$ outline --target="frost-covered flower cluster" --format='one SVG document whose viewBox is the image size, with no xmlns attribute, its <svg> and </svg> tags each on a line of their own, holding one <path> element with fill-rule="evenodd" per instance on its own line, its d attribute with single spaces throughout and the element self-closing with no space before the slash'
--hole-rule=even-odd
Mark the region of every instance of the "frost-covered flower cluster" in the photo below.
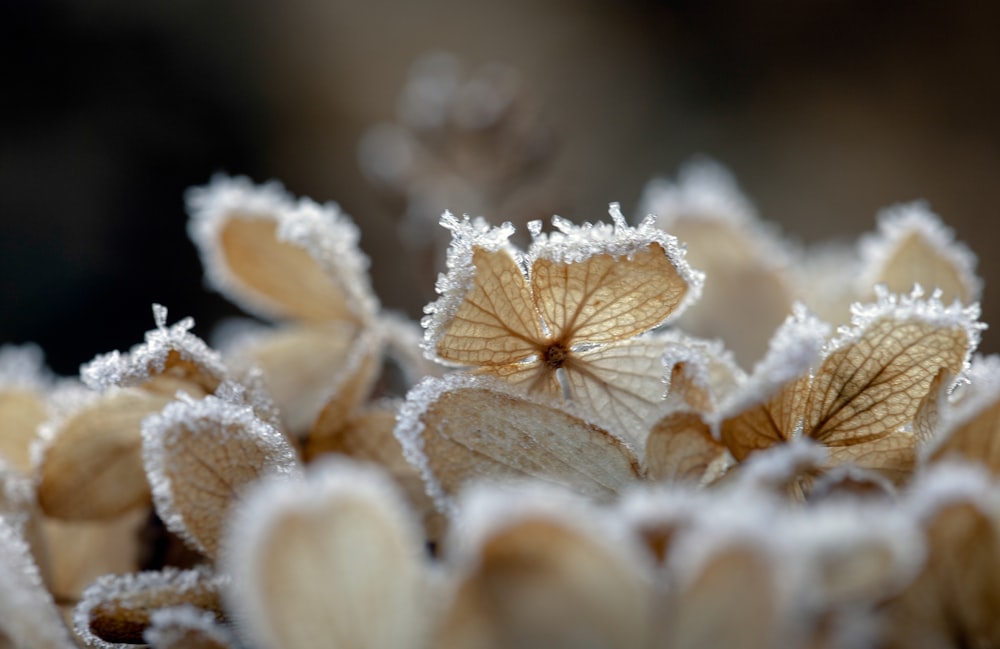
<svg viewBox="0 0 1000 649">
<path fill-rule="evenodd" d="M 51 376 L 35 346 L 0 348 L 0 634 L 14 647 L 376 647 L 409 648 L 1000 647 L 1000 357 L 975 355 L 981 331 L 973 256 L 923 203 L 891 208 L 853 249 L 801 250 L 760 221 L 725 170 L 704 160 L 685 168 L 676 182 L 651 182 L 634 225 L 612 204 L 609 223 L 530 222 L 526 249 L 510 243 L 515 226 L 445 213 L 440 222 L 451 237 L 445 267 L 421 324 L 382 309 L 372 291 L 357 228 L 337 206 L 292 198 L 278 185 L 220 176 L 188 193 L 189 232 L 202 257 L 208 283 L 257 318 L 226 322 L 205 341 L 189 317 L 170 325 L 166 307 L 153 305 L 153 327 L 137 345 L 98 355 L 74 379 Z"/>
</svg>

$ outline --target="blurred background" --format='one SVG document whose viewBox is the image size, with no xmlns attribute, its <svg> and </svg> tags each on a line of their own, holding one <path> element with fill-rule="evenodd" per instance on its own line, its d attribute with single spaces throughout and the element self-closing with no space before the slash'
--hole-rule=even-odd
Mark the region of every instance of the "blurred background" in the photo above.
<svg viewBox="0 0 1000 649">
<path fill-rule="evenodd" d="M 97 354 L 132 346 L 152 324 L 151 302 L 167 305 L 171 321 L 193 315 L 204 337 L 213 322 L 238 310 L 203 287 L 201 264 L 186 235 L 183 191 L 220 171 L 282 181 L 292 193 L 338 203 L 358 222 L 382 303 L 416 316 L 432 295 L 433 264 L 426 250 L 400 244 L 400 231 L 417 238 L 428 229 L 411 212 L 482 211 L 494 221 L 561 215 L 578 221 L 604 218 L 608 201 L 620 201 L 626 214 L 634 213 L 643 185 L 654 175 L 671 175 L 694 154 L 709 154 L 729 167 L 763 216 L 805 244 L 872 230 L 879 208 L 923 197 L 979 256 L 985 321 L 1000 324 L 1000 259 L 995 251 L 1000 190 L 1000 4 L 969 0 L 950 2 L 832 0 L 743 2 L 739 0 L 564 0 L 282 1 L 226 0 L 157 2 L 0 0 L 0 343 L 38 342 L 55 371 L 69 375 Z M 429 143 L 444 177 L 455 171 L 479 176 L 491 192 L 469 194 L 467 187 L 400 175 L 415 153 L 406 147 L 398 121 L 434 120 L 433 91 L 457 77 L 486 80 L 471 92 L 468 121 L 490 127 L 469 150 L 440 138 Z M 493 124 L 484 95 L 513 107 L 501 125 Z M 998 351 L 1000 334 L 986 332 L 983 350 Z M 420 60 L 422 86 L 407 75 Z M 430 52 L 450 52 L 454 57 L 423 58 Z"/>
</svg>

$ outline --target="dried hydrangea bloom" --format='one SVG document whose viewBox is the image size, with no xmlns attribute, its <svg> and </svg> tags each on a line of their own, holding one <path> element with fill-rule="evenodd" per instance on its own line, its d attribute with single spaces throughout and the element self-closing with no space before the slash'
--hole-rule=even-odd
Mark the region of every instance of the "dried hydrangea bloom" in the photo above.
<svg viewBox="0 0 1000 649">
<path fill-rule="evenodd" d="M 533 242 L 527 253 L 521 254 L 506 243 L 513 226 L 490 228 L 482 220 L 456 219 L 446 212 L 441 223 L 453 233 L 446 275 L 440 276 L 437 288 L 440 298 L 425 308 L 425 349 L 429 355 L 446 363 L 474 368 L 479 373 L 495 375 L 524 392 L 551 401 L 568 401 L 580 414 L 641 449 L 652 415 L 664 397 L 661 341 L 639 337 L 679 313 L 698 296 L 703 276 L 689 267 L 676 240 L 646 221 L 637 228 L 627 226 L 616 204 L 610 206 L 614 225 L 603 224 L 575 226 L 559 218 L 552 219 L 557 231 L 544 236 L 537 221 L 531 227 Z"/>
<path fill-rule="evenodd" d="M 223 620 L 225 616 L 222 605 L 222 587 L 227 579 L 204 568 L 185 570 L 168 568 L 162 571 L 102 576 L 87 588 L 74 611 L 74 625 L 76 633 L 86 646 L 98 649 L 126 649 L 144 643 L 144 634 L 157 610 L 187 605 L 210 613 L 218 620 Z"/>
<path fill-rule="evenodd" d="M 170 403 L 160 412 L 145 419 L 142 424 L 142 456 L 145 470 L 152 488 L 154 504 L 158 514 L 168 528 L 207 556 L 215 558 L 226 515 L 250 483 L 270 475 L 292 476 L 300 469 L 296 454 L 284 436 L 272 426 L 256 417 L 252 408 L 245 404 L 208 396 L 201 400 L 184 399 Z"/>
<path fill-rule="evenodd" d="M 822 350 L 811 374 L 794 371 L 776 381 L 771 369 L 797 365 L 795 358 L 802 350 L 782 351 L 785 328 L 779 330 L 774 347 L 748 382 L 745 390 L 724 407 L 719 426 L 721 439 L 740 462 L 752 452 L 804 436 L 826 447 L 830 465 L 850 463 L 882 473 L 897 483 L 905 479 L 914 467 L 917 441 L 912 429 L 915 414 L 941 369 L 956 375 L 964 369 L 979 340 L 978 305 L 944 307 L 936 295 L 925 301 L 918 290 L 910 295 L 901 297 L 881 291 L 877 303 L 855 306 L 852 327 L 845 327 Z"/>
<path fill-rule="evenodd" d="M 642 541 L 656 565 L 662 568 L 671 552 L 672 546 L 678 535 L 687 529 L 708 512 L 714 509 L 719 500 L 715 493 L 681 482 L 650 485 L 639 483 L 628 489 L 616 503 L 615 512 L 629 529 Z M 659 570 L 655 576 L 660 580 L 664 580 L 673 574 Z"/>
<path fill-rule="evenodd" d="M 0 346 L 0 426 L 3 432 L 0 436 L 0 458 L 18 470 L 26 472 L 31 469 L 31 446 L 37 435 L 37 430 L 47 417 L 46 393 L 52 388 L 53 379 L 45 367 L 41 349 L 33 345 L 13 346 Z"/>
<path fill-rule="evenodd" d="M 475 479 L 531 477 L 565 486 L 573 490 L 605 501 L 644 474 L 639 460 L 629 446 L 607 431 L 546 402 L 541 398 L 521 395 L 499 378 L 455 373 L 441 379 L 427 378 L 412 390 L 400 412 L 395 434 L 408 461 L 419 469 L 429 493 L 441 511 L 453 514 L 453 497 L 465 483 Z"/>
<path fill-rule="evenodd" d="M 262 482 L 238 509 L 227 534 L 223 564 L 232 578 L 226 601 L 236 620 L 238 632 L 249 645 L 266 649 L 314 647 L 318 641 L 332 646 L 404 649 L 426 647 L 430 608 L 424 564 L 422 534 L 402 495 L 380 470 L 343 459 L 325 459 L 312 465 L 304 480 Z"/>
<path fill-rule="evenodd" d="M 18 526 L 11 524 L 4 516 L 0 516 L 0 645 L 12 647 L 29 647 L 43 649 L 69 649 L 75 646 L 50 594 L 45 587 L 29 546 L 24 539 Z"/>
<path fill-rule="evenodd" d="M 453 587 L 434 645 L 443 649 L 524 647 L 529 649 L 581 647 L 623 649 L 645 647 L 648 640 L 649 589 L 641 574 L 647 568 L 634 538 L 614 518 L 579 499 L 542 485 L 525 485 L 519 488 L 500 489 L 481 487 L 464 494 L 460 507 L 463 517 L 445 548 L 447 567 Z"/>
<path fill-rule="evenodd" d="M 908 507 L 922 526 L 927 548 L 927 557 L 918 576 L 884 611 L 881 646 L 889 648 L 974 647 L 996 646 L 1000 641 L 1000 618 L 995 614 L 1000 597 L 1000 527 L 1000 490 L 984 473 L 968 465 L 943 464 L 923 474 L 910 495 Z"/>
<path fill-rule="evenodd" d="M 1000 475 L 1000 355 L 974 359 L 968 374 L 968 385 L 964 385 L 959 399 L 953 402 L 947 399 L 943 391 L 937 394 L 941 411 L 935 418 L 937 424 L 935 433 L 923 450 L 924 458 L 931 462 L 959 459 L 980 464 L 994 475 Z"/>
<path fill-rule="evenodd" d="M 306 321 L 345 320 L 365 324 L 378 309 L 367 275 L 368 260 L 358 248 L 359 230 L 335 204 L 319 205 L 306 198 L 295 200 L 276 182 L 256 186 L 244 177 L 232 178 L 218 175 L 206 186 L 188 190 L 189 234 L 199 250 L 209 284 L 247 311 L 267 319 L 288 319 Z"/>
<path fill-rule="evenodd" d="M 641 214 L 655 214 L 657 225 L 687 244 L 689 262 L 706 273 L 706 284 L 701 299 L 676 320 L 678 326 L 699 336 L 723 339 L 741 364 L 748 367 L 762 355 L 773 332 L 791 310 L 795 291 L 790 267 L 793 256 L 788 246 L 778 234 L 761 221 L 729 172 L 720 165 L 709 160 L 698 160 L 683 166 L 675 184 L 659 178 L 647 184 L 641 200 Z"/>
<path fill-rule="evenodd" d="M 975 273 L 976 257 L 964 244 L 955 240 L 954 232 L 943 224 L 938 216 L 931 211 L 926 202 L 919 201 L 883 209 L 878 216 L 878 232 L 862 238 L 859 243 L 861 268 L 856 287 L 859 298 L 868 299 L 874 295 L 874 285 L 885 284 L 891 292 L 908 293 L 916 283 L 927 290 L 940 290 L 942 302 L 948 303 L 957 300 L 964 304 L 970 304 L 979 300 L 982 290 L 982 281 Z"/>
</svg>

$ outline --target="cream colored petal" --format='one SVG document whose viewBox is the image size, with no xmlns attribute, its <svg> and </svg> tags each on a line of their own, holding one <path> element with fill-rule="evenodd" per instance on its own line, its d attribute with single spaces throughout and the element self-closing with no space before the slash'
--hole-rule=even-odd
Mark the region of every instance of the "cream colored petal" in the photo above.
<svg viewBox="0 0 1000 649">
<path fill-rule="evenodd" d="M 913 473 L 916 463 L 916 438 L 911 432 L 896 431 L 880 437 L 872 437 L 853 444 L 828 447 L 828 460 L 831 466 L 847 463 L 879 473 L 898 486 L 905 483 Z"/>
<path fill-rule="evenodd" d="M 332 379 L 330 393 L 310 430 L 309 437 L 321 436 L 326 432 L 334 431 L 345 424 L 371 393 L 381 367 L 381 340 L 375 332 L 368 331 L 361 334 L 354 340 L 350 353 Z"/>
<path fill-rule="evenodd" d="M 570 399 L 578 412 L 586 418 L 620 437 L 637 449 L 643 449 L 651 425 L 661 410 L 666 394 L 665 369 L 662 362 L 664 342 L 656 337 L 645 337 L 571 353 L 564 366 Z"/>
<path fill-rule="evenodd" d="M 115 517 L 127 511 L 148 504 L 150 493 L 141 458 L 142 439 L 140 424 L 145 417 L 161 409 L 171 398 L 139 389 L 127 388 L 107 391 L 65 418 L 53 423 L 39 465 L 38 501 L 44 513 L 51 517 L 69 520 L 91 520 Z"/>
<path fill-rule="evenodd" d="M 910 291 L 916 283 L 929 290 L 941 288 L 943 301 L 950 302 L 956 299 L 964 303 L 971 302 L 975 293 L 975 287 L 968 284 L 966 269 L 957 267 L 953 260 L 942 255 L 919 234 L 913 233 L 900 241 L 875 278 L 875 283 L 884 283 L 890 291 L 900 293 Z"/>
<path fill-rule="evenodd" d="M 599 518 L 595 512 L 579 511 L 569 503 L 554 511 L 557 500 L 545 508 L 546 495 L 529 491 L 520 497 L 522 511 L 491 511 L 484 530 L 478 529 L 483 523 L 467 522 L 468 529 L 448 547 L 463 547 L 460 558 L 453 557 L 455 588 L 434 645 L 443 649 L 504 649 L 512 647 L 527 649 L 589 648 L 624 649 L 646 647 L 649 595 L 628 553 L 632 546 L 611 543 L 594 523 Z M 477 518 L 485 518 L 481 510 Z M 479 506 L 466 502 L 467 507 Z"/>
<path fill-rule="evenodd" d="M 948 429 L 931 455 L 931 461 L 939 461 L 949 458 L 958 458 L 983 464 L 994 475 L 1000 475 L 1000 395 L 985 406 L 974 416 Z"/>
<path fill-rule="evenodd" d="M 150 508 L 144 507 L 126 513 L 112 519 L 97 521 L 63 521 L 49 518 L 42 523 L 50 565 L 49 589 L 59 602 L 77 602 L 86 586 L 102 575 L 111 573 L 120 574 L 138 571 L 146 552 L 141 533 L 150 515 Z"/>
<path fill-rule="evenodd" d="M 442 509 L 449 507 L 450 499 L 464 483 L 474 479 L 532 477 L 548 482 L 562 484 L 582 493 L 606 499 L 641 476 L 640 464 L 631 449 L 606 431 L 560 409 L 505 392 L 499 382 L 488 382 L 484 378 L 453 375 L 442 380 L 427 379 L 412 390 L 401 412 L 395 434 L 402 444 L 407 458 L 420 468 L 431 494 Z"/>
<path fill-rule="evenodd" d="M 32 442 L 36 439 L 38 426 L 47 418 L 47 412 L 44 399 L 40 392 L 21 389 L 0 389 L 0 456 L 13 467 L 25 473 L 31 469 L 30 449 Z"/>
<path fill-rule="evenodd" d="M 726 647 L 730 649 L 763 649 L 774 646 L 779 633 L 781 613 L 774 566 L 758 551 L 751 547 L 735 545 L 716 551 L 675 593 L 668 615 L 660 618 L 663 625 L 659 632 L 656 646 L 665 649 L 700 649 L 708 647 Z"/>
<path fill-rule="evenodd" d="M 199 401 L 175 401 L 142 423 L 142 458 L 152 489 L 157 512 L 168 528 L 208 556 L 214 558 L 218 551 L 219 538 L 229 510 L 240 498 L 249 484 L 265 476 L 294 474 L 298 469 L 298 461 L 292 448 L 282 434 L 256 417 L 249 407 L 230 403 L 211 396 Z"/>
<path fill-rule="evenodd" d="M 333 385 L 340 376 L 339 370 L 349 358 L 351 347 L 358 334 L 357 326 L 348 322 L 288 324 L 264 331 L 251 333 L 241 340 L 231 340 L 226 349 L 227 357 L 239 363 L 252 362 L 262 369 L 265 387 L 275 402 L 284 428 L 294 436 L 301 437 L 307 432 L 333 391 Z"/>
<path fill-rule="evenodd" d="M 755 404 L 740 413 L 723 420 L 720 428 L 721 440 L 737 461 L 742 461 L 753 452 L 768 448 L 778 443 L 789 442 L 801 418 L 801 409 L 809 390 L 809 377 L 802 377 L 789 382 L 773 396 L 762 403 Z"/>
<path fill-rule="evenodd" d="M 324 460 L 311 467 L 306 481 L 271 482 L 257 489 L 238 512 L 229 531 L 224 562 L 234 581 L 227 592 L 227 601 L 248 644 L 267 649 L 293 649 L 318 646 L 399 649 L 425 647 L 429 605 L 422 562 L 423 540 L 402 496 L 378 470 L 342 460 Z"/>
<path fill-rule="evenodd" d="M 399 403 L 388 402 L 372 406 L 357 414 L 334 430 L 314 435 L 306 447 L 306 460 L 311 462 L 326 454 L 337 453 L 362 461 L 374 463 L 386 470 L 400 488 L 404 491 L 411 506 L 424 520 L 426 530 L 433 539 L 439 537 L 443 530 L 443 518 L 436 510 L 432 501 L 427 494 L 419 471 L 404 458 L 402 446 L 393 434 L 396 423 Z"/>
<path fill-rule="evenodd" d="M 152 615 L 159 609 L 188 605 L 213 613 L 217 620 L 224 619 L 221 590 L 224 579 L 207 569 L 181 570 L 169 568 L 159 572 L 147 572 L 102 576 L 87 588 L 74 612 L 74 624 L 77 635 L 90 647 L 108 649 L 144 643 L 144 631 L 149 627 Z"/>
<path fill-rule="evenodd" d="M 531 296 L 524 276 L 511 254 L 504 249 L 492 251 L 476 247 L 471 258 L 475 271 L 471 286 L 451 318 L 444 325 L 435 347 L 436 354 L 442 359 L 463 365 L 500 366 L 517 362 L 537 353 L 545 340 L 538 314 L 532 304 Z"/>
<path fill-rule="evenodd" d="M 942 368 L 956 374 L 962 367 L 971 343 L 968 331 L 961 325 L 949 326 L 916 318 L 900 319 L 885 317 L 871 322 L 857 338 L 829 354 L 816 373 L 804 411 L 804 434 L 828 446 L 852 445 L 879 438 L 913 421 L 917 408 L 929 391 L 932 382 Z"/>
<path fill-rule="evenodd" d="M 682 302 L 688 290 L 688 284 L 659 243 L 650 244 L 628 256 L 616 257 L 610 254 L 598 254 L 577 262 L 557 262 L 547 258 L 539 258 L 534 261 L 531 272 L 531 288 L 534 304 L 549 327 L 553 338 L 567 345 L 585 342 L 604 343 L 626 339 L 656 327 L 669 317 Z"/>
<path fill-rule="evenodd" d="M 646 444 L 645 464 L 650 477 L 657 480 L 681 481 L 699 484 L 708 484 L 720 477 L 732 460 L 725 446 L 712 436 L 710 428 L 697 412 L 683 411 L 667 415 L 654 424 Z"/>
<path fill-rule="evenodd" d="M 680 218 L 671 223 L 670 232 L 688 245 L 688 261 L 707 275 L 701 299 L 690 307 L 677 321 L 677 326 L 704 338 L 722 338 L 743 367 L 750 367 L 766 352 L 769 339 L 791 310 L 793 301 L 793 292 L 790 279 L 774 261 L 765 257 L 756 240 L 736 224 L 707 218 Z"/>
<path fill-rule="evenodd" d="M 954 384 L 954 376 L 948 369 L 942 368 L 932 381 L 926 395 L 918 405 L 914 418 L 914 434 L 918 444 L 926 444 L 935 438 L 940 433 L 942 411 L 947 405 L 949 388 Z"/>
</svg>

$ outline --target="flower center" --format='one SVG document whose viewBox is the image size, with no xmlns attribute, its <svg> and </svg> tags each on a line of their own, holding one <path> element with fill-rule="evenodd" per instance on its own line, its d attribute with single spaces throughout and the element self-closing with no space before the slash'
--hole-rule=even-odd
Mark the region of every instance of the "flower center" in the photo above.
<svg viewBox="0 0 1000 649">
<path fill-rule="evenodd" d="M 550 367 L 554 369 L 560 368 L 564 363 L 569 353 L 569 349 L 561 343 L 555 342 L 546 347 L 543 354 L 544 362 Z"/>
</svg>

